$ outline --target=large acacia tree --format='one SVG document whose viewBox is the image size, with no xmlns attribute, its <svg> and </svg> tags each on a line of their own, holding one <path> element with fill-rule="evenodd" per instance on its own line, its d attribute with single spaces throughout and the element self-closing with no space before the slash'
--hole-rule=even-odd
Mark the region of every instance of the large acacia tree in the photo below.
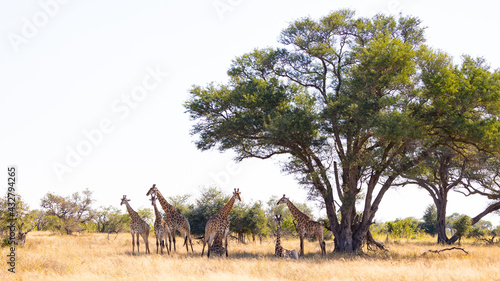
<svg viewBox="0 0 500 281">
<path fill-rule="evenodd" d="M 491 128 L 497 126 L 495 117 L 482 108 L 470 107 L 468 103 L 460 104 L 461 113 L 447 111 L 446 97 L 459 93 L 450 91 L 446 75 L 453 70 L 451 59 L 441 54 L 431 51 L 424 44 L 424 31 L 418 19 L 413 17 L 391 17 L 380 15 L 370 18 L 356 18 L 352 10 L 340 10 L 317 20 L 306 18 L 295 21 L 281 33 L 279 41 L 283 47 L 257 49 L 234 60 L 228 72 L 229 82 L 221 85 L 193 86 L 189 100 L 184 104 L 194 123 L 192 133 L 200 137 L 196 142 L 198 149 L 205 150 L 215 147 L 221 150 L 235 150 L 238 161 L 247 158 L 266 159 L 280 155 L 283 170 L 292 174 L 310 191 L 310 195 L 318 197 L 324 202 L 331 229 L 335 237 L 335 252 L 355 252 L 360 250 L 364 239 L 369 236 L 369 228 L 385 194 L 395 180 L 405 171 L 420 163 L 441 144 L 446 142 L 459 143 L 464 142 L 480 144 L 495 137 Z"/>
</svg>

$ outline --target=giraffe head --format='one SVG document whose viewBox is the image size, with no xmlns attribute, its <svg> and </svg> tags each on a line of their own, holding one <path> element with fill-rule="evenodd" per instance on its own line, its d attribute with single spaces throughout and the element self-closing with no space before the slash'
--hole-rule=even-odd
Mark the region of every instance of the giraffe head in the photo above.
<svg viewBox="0 0 500 281">
<path fill-rule="evenodd" d="M 154 194 L 155 196 L 158 191 L 157 186 L 156 188 L 156 184 L 153 184 L 153 185 L 149 190 L 146 195 L 147 196 Z"/>
<path fill-rule="evenodd" d="M 283 220 L 283 217 L 280 215 L 275 215 L 274 219 L 277 223 L 277 227 L 280 228 L 281 228 L 281 224 Z"/>
<path fill-rule="evenodd" d="M 285 194 L 283 194 L 283 196 L 277 203 L 277 205 L 283 204 L 287 204 L 286 203 L 288 200 L 289 199 L 285 197 Z"/>
<path fill-rule="evenodd" d="M 151 196 L 150 202 L 151 200 L 153 207 L 156 203 L 156 201 L 157 199 L 153 193 Z"/>
<path fill-rule="evenodd" d="M 240 193 L 239 191 L 239 187 L 237 190 L 235 187 L 233 194 L 233 196 L 240 201 L 241 201 Z"/>
<path fill-rule="evenodd" d="M 120 205 L 126 204 L 129 200 L 130 202 L 130 199 L 127 199 L 125 194 L 124 196 L 123 194 L 123 199 L 122 197 Z"/>
</svg>

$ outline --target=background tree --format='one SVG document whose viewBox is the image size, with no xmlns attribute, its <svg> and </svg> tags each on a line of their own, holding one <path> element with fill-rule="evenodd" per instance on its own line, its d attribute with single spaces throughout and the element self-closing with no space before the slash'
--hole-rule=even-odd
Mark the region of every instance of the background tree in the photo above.
<svg viewBox="0 0 500 281">
<path fill-rule="evenodd" d="M 87 189 L 82 192 L 82 196 L 78 191 L 70 196 L 64 197 L 50 193 L 47 193 L 41 200 L 41 206 L 46 215 L 46 219 L 48 222 L 48 227 L 66 234 L 71 234 L 74 232 L 79 232 L 85 229 L 85 223 L 89 222 L 93 219 L 91 215 L 92 211 L 91 207 L 93 200 L 91 197 L 93 192 Z"/>
<path fill-rule="evenodd" d="M 190 223 L 192 233 L 200 235 L 204 235 L 205 227 L 206 223 L 212 216 L 216 215 L 219 211 L 229 200 L 230 196 L 223 193 L 219 188 L 215 187 L 208 187 L 201 190 L 199 197 L 195 199 L 195 204 L 192 210 L 186 214 L 186 216 Z M 236 206 L 239 202 L 236 202 L 235 205 Z"/>
<path fill-rule="evenodd" d="M 446 211 L 448 200 L 448 196 L 449 192 L 461 186 L 469 185 L 466 177 L 467 159 L 453 149 L 447 146 L 440 146 L 435 150 L 419 165 L 402 174 L 403 181 L 396 185 L 414 184 L 422 188 L 427 191 L 433 200 L 436 212 L 436 223 L 435 228 L 438 235 L 437 239 L 437 243 L 444 244 L 450 243 L 450 240 L 446 234 Z"/>
<path fill-rule="evenodd" d="M 195 207 L 191 205 L 188 202 L 191 196 L 192 195 L 186 194 L 182 195 L 179 195 L 171 196 L 167 198 L 168 202 L 173 206 L 182 214 L 185 216 L 188 213 Z"/>
<path fill-rule="evenodd" d="M 260 242 L 262 242 L 262 236 L 266 236 L 269 234 L 270 230 L 267 225 L 267 219 L 261 200 L 256 202 L 247 204 L 242 203 L 238 204 L 234 207 L 234 211 L 230 214 L 229 218 L 231 222 L 231 231 L 236 232 L 240 241 L 245 241 L 244 235 L 252 235 L 252 241 L 255 242 L 256 235 L 260 237 Z"/>
<path fill-rule="evenodd" d="M 150 208 L 141 208 L 143 209 L 138 209 L 137 212 L 138 214 L 141 218 L 143 220 L 151 227 L 149 228 L 153 228 L 154 225 L 155 215 L 152 209 Z"/>
<path fill-rule="evenodd" d="M 469 234 L 469 233 L 472 229 L 471 218 L 465 215 L 462 215 L 455 221 L 453 225 L 453 229 L 455 230 L 455 234 L 454 235 L 459 238 L 458 239 L 459 244 L 461 243 L 461 239 Z"/>
<path fill-rule="evenodd" d="M 397 219 L 394 221 L 386 223 L 387 227 L 386 228 L 389 235 L 394 238 L 405 238 L 407 239 L 412 238 L 416 238 L 422 235 L 423 230 L 421 228 L 421 223 L 417 219 L 413 218 L 408 218 L 404 219 Z"/>
<path fill-rule="evenodd" d="M 24 229 L 30 229 L 34 226 L 33 222 L 33 218 L 30 213 L 29 206 L 25 203 L 20 195 L 16 194 L 15 197 L 15 209 L 13 210 L 11 205 L 7 203 L 11 203 L 5 193 L 5 196 L 0 197 L 0 242 L 2 246 L 6 246 L 10 245 L 9 242 L 10 227 L 12 223 L 14 223 L 14 227 L 13 231 L 17 233 L 20 226 L 23 225 Z"/>
<path fill-rule="evenodd" d="M 104 207 L 101 206 L 96 212 L 94 218 L 96 225 L 96 231 L 103 233 L 118 233 L 126 231 L 129 229 L 130 221 L 130 216 L 127 214 L 122 214 L 121 210 L 116 207 L 112 206 Z"/>
<path fill-rule="evenodd" d="M 425 232 L 433 236 L 437 233 L 437 211 L 436 206 L 431 204 L 426 209 L 424 213 L 422 227 Z"/>
<path fill-rule="evenodd" d="M 471 223 L 475 224 L 481 220 L 486 215 L 500 210 L 500 157 L 496 154 L 492 155 L 483 153 L 477 156 L 476 161 L 473 163 L 474 167 L 470 169 L 467 178 L 469 184 L 462 187 L 461 192 L 467 196 L 477 194 L 484 196 L 490 199 L 490 204 L 480 213 L 471 219 Z"/>
<path fill-rule="evenodd" d="M 402 173 L 417 165 L 442 144 L 451 142 L 456 146 L 462 142 L 473 143 L 478 147 L 487 147 L 498 139 L 494 129 L 498 122 L 494 117 L 498 111 L 498 91 L 491 87 L 498 85 L 498 81 L 475 79 L 473 74 L 459 79 L 450 59 L 444 55 L 433 52 L 424 46 L 423 30 L 418 19 L 413 17 L 396 18 L 380 15 L 370 18 L 355 18 L 352 10 L 339 10 L 317 20 L 306 18 L 295 21 L 282 32 L 279 40 L 283 48 L 258 49 L 235 59 L 228 72 L 230 80 L 224 85 L 194 86 L 185 106 L 192 119 L 197 121 L 191 133 L 198 135 L 197 148 L 206 150 L 216 147 L 222 151 L 231 149 L 237 153 L 236 161 L 251 158 L 267 159 L 279 155 L 283 155 L 283 170 L 295 175 L 300 183 L 309 190 L 310 197 L 318 197 L 323 201 L 335 240 L 335 251 L 344 252 L 360 251 L 368 231 L 385 193 Z M 363 208 L 359 216 L 356 208 L 357 204 Z M 339 219 L 335 202 L 339 203 Z M 471 72 L 478 68 L 471 64 Z M 486 108 L 483 103 L 492 103 Z"/>
</svg>

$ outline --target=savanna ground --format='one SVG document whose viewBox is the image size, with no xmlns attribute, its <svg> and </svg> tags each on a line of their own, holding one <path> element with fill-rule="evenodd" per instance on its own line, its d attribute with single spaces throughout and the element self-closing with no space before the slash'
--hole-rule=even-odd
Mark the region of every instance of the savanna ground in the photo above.
<svg viewBox="0 0 500 281">
<path fill-rule="evenodd" d="M 221 257 L 210 258 L 200 257 L 202 245 L 198 240 L 193 240 L 195 253 L 186 254 L 186 249 L 178 246 L 176 254 L 170 255 L 157 255 L 154 237 L 150 236 L 151 255 L 143 254 L 144 244 L 141 239 L 141 255 L 131 255 L 131 235 L 126 233 L 111 235 L 108 240 L 106 234 L 88 234 L 77 236 L 67 236 L 53 235 L 48 232 L 34 232 L 29 234 L 25 246 L 17 248 L 16 274 L 9 273 L 3 261 L 0 280 L 178 280 L 189 281 L 216 280 L 220 281 L 229 280 L 427 280 L 500 280 L 500 245 L 488 246 L 467 241 L 461 245 L 469 254 L 457 250 L 423 254 L 428 250 L 442 249 L 434 244 L 434 239 L 392 241 L 386 245 L 391 249 L 388 253 L 366 251 L 361 255 L 332 254 L 332 241 L 327 241 L 327 257 L 320 257 L 318 242 L 305 242 L 305 257 L 297 261 L 283 260 L 274 258 L 274 241 L 270 239 L 261 243 L 250 243 L 245 245 L 230 241 L 229 248 L 229 258 Z M 287 240 L 282 242 L 286 249 L 298 249 L 299 240 Z M 1 255 L 5 262 L 8 248 L 1 248 Z"/>
</svg>

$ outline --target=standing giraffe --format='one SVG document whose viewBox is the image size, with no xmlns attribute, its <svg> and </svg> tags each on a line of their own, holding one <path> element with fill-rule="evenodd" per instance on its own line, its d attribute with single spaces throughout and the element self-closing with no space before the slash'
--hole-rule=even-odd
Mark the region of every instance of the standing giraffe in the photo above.
<svg viewBox="0 0 500 281">
<path fill-rule="evenodd" d="M 303 213 L 287 198 L 283 194 L 283 197 L 276 203 L 279 205 L 285 203 L 288 207 L 297 223 L 296 230 L 300 238 L 300 256 L 304 256 L 304 247 L 303 243 L 305 235 L 315 235 L 319 242 L 321 250 L 321 255 L 326 254 L 325 243 L 323 237 L 323 233 L 324 229 L 321 223 L 311 220 L 307 215 Z"/>
<path fill-rule="evenodd" d="M 221 240 L 224 239 L 225 241 L 225 247 L 226 257 L 228 257 L 228 249 L 227 235 L 229 234 L 229 230 L 230 222 L 228 218 L 229 213 L 234 205 L 235 199 L 241 201 L 239 189 L 234 189 L 233 195 L 229 201 L 222 207 L 216 215 L 208 220 L 206 224 L 204 238 L 203 243 L 203 247 L 201 257 L 204 253 L 205 245 L 208 243 L 207 257 L 210 257 L 210 247 L 216 236 L 219 236 Z"/>
<path fill-rule="evenodd" d="M 133 250 L 132 254 L 134 254 L 134 233 L 137 239 L 138 255 L 139 253 L 139 235 L 141 235 L 145 243 L 146 247 L 146 253 L 150 253 L 148 239 L 150 228 L 148 224 L 140 218 L 137 212 L 132 209 L 128 202 L 131 199 L 127 199 L 125 194 L 121 200 L 121 205 L 125 204 L 131 219 L 130 227 L 131 229 Z"/>
<path fill-rule="evenodd" d="M 280 235 L 281 229 L 281 224 L 283 220 L 282 216 L 280 215 L 275 215 L 275 218 L 274 218 L 277 223 L 276 239 L 275 254 L 276 257 L 282 257 L 286 259 L 292 258 L 294 259 L 298 259 L 298 255 L 296 250 L 295 249 L 291 250 L 284 249 L 281 245 L 281 233 Z"/>
<path fill-rule="evenodd" d="M 174 246 L 174 251 L 176 251 L 175 231 L 178 230 L 184 238 L 184 243 L 186 246 L 186 250 L 189 251 L 188 242 L 191 246 L 192 252 L 194 252 L 190 233 L 190 225 L 188 221 L 184 216 L 179 213 L 175 207 L 168 203 L 166 199 L 162 195 L 157 188 L 155 184 L 149 189 L 146 195 L 155 195 L 166 214 L 166 221 L 170 229 Z M 171 244 L 170 247 L 171 250 Z"/>
<path fill-rule="evenodd" d="M 165 246 L 167 249 L 168 254 L 170 254 L 170 248 L 168 244 L 167 243 L 167 237 L 170 242 L 171 240 L 171 233 L 170 229 L 168 225 L 161 214 L 158 210 L 156 204 L 156 197 L 153 195 L 151 195 L 151 201 L 155 212 L 155 216 L 156 218 L 154 224 L 154 228 L 156 239 L 157 255 L 159 251 L 158 246 L 160 245 L 161 254 L 163 254 L 163 247 Z"/>
</svg>

